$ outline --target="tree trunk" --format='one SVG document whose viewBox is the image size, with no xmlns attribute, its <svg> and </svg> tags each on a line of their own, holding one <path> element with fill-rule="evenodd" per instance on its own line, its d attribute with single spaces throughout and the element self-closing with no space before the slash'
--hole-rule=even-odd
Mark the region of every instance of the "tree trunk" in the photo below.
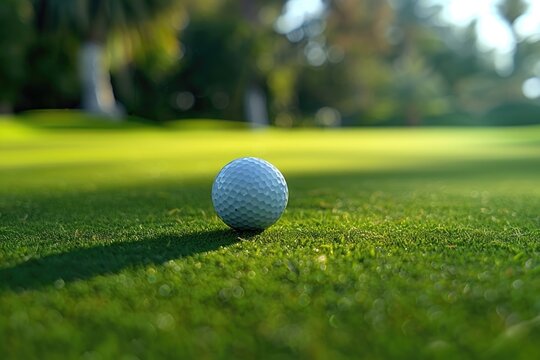
<svg viewBox="0 0 540 360">
<path fill-rule="evenodd" d="M 81 45 L 79 60 L 80 62 L 80 72 L 82 88 L 82 108 L 89 113 L 107 117 L 118 121 L 124 114 L 122 107 L 116 102 L 112 87 L 109 70 L 104 59 L 104 47 L 102 43 L 88 41 Z"/>
<path fill-rule="evenodd" d="M 266 97 L 264 92 L 258 85 L 252 84 L 246 88 L 244 103 L 245 105 L 245 110 L 246 118 L 249 122 L 252 128 L 263 128 L 268 126 L 269 122 L 267 108 Z"/>
<path fill-rule="evenodd" d="M 269 126 L 269 118 L 267 106 L 267 99 L 264 89 L 254 80 L 254 76 L 248 72 L 246 77 L 248 85 L 245 90 L 244 99 L 244 108 L 246 120 L 248 120 L 252 128 L 263 128 Z M 243 17 L 254 30 L 251 36 L 256 36 L 257 33 L 256 28 L 261 26 L 258 17 L 259 4 L 254 0 L 240 0 L 240 9 Z"/>
<path fill-rule="evenodd" d="M 407 125 L 412 127 L 415 126 L 419 126 L 421 123 L 421 117 L 420 113 L 415 105 L 411 105 L 407 107 L 406 112 L 406 117 Z"/>
</svg>

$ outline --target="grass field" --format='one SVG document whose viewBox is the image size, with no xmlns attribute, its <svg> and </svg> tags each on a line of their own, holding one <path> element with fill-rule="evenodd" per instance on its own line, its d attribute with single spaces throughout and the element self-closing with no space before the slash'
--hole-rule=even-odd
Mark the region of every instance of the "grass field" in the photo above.
<svg viewBox="0 0 540 360">
<path fill-rule="evenodd" d="M 273 131 L 247 132 L 233 127 L 220 129 L 151 127 L 147 125 L 98 127 L 81 118 L 76 128 L 5 119 L 0 121 L 0 359 L 61 358 L 105 359 L 194 358 L 276 358 L 335 359 L 346 358 L 493 358 L 534 359 L 540 355 L 540 128 L 454 129 L 379 129 L 336 131 Z M 213 177 L 226 162 L 245 155 L 266 158 L 282 170 L 289 184 L 290 199 L 287 211 L 277 224 L 261 234 L 235 233 L 222 224 L 213 212 L 209 193 Z"/>
</svg>

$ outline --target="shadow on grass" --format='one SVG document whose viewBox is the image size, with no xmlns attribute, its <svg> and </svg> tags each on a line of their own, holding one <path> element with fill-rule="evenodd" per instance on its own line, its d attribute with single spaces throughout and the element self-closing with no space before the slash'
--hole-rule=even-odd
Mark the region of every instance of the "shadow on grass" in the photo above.
<svg viewBox="0 0 540 360">
<path fill-rule="evenodd" d="M 9 268 L 0 269 L 0 291 L 8 289 L 17 291 L 33 289 L 53 284 L 60 279 L 67 283 L 71 281 L 85 279 L 98 275 L 117 273 L 126 268 L 145 265 L 158 264 L 182 257 L 186 257 L 201 253 L 210 252 L 236 243 L 241 240 L 250 239 L 259 234 L 258 232 L 236 232 L 232 230 L 219 230 L 217 231 L 199 232 L 183 235 L 168 234 L 138 241 L 126 242 L 120 242 L 108 245 L 101 245 L 48 256 L 37 259 L 33 259 Z"/>
</svg>

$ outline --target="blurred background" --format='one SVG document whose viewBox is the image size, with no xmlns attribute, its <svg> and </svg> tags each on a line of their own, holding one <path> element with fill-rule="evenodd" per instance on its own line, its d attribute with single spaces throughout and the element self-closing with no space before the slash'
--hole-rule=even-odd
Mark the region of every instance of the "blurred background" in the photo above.
<svg viewBox="0 0 540 360">
<path fill-rule="evenodd" d="M 245 121 L 253 126 L 301 127 L 459 125 L 515 125 L 540 123 L 540 1 L 526 0 L 175 0 L 1 0 L 0 5 L 0 113 L 11 113 L 38 109 L 77 108 L 115 120 L 142 118 L 157 122 L 195 118 Z"/>
</svg>

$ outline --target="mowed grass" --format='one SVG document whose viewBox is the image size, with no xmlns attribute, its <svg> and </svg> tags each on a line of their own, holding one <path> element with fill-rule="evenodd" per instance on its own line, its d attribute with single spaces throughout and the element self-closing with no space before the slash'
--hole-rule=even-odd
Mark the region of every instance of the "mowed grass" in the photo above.
<svg viewBox="0 0 540 360">
<path fill-rule="evenodd" d="M 0 359 L 60 358 L 109 359 L 181 358 L 186 359 L 234 358 L 317 359 L 366 358 L 497 358 L 534 359 L 540 355 L 540 128 L 315 130 L 250 132 L 232 127 L 211 130 L 198 127 L 93 126 L 92 120 L 68 113 L 57 116 L 85 126 L 39 126 L 39 121 L 3 119 L 0 123 Z M 210 196 L 211 181 L 223 165 L 240 156 L 258 156 L 273 162 L 286 176 L 290 191 L 289 207 L 279 222 L 261 234 L 237 233 L 226 228 L 213 212 Z"/>
</svg>

